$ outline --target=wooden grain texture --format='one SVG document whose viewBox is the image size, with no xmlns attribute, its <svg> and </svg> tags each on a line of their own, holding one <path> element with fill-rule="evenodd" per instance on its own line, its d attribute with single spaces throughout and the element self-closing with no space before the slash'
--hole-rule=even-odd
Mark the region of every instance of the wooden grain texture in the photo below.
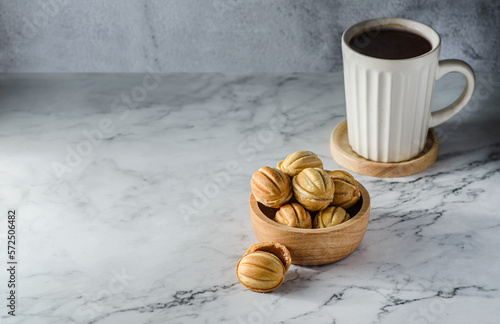
<svg viewBox="0 0 500 324">
<path fill-rule="evenodd" d="M 424 170 L 434 163 L 438 156 L 439 142 L 436 132 L 432 129 L 429 129 L 426 143 L 423 152 L 413 159 L 401 162 L 378 162 L 369 160 L 362 157 L 353 151 L 348 141 L 347 130 L 347 121 L 345 120 L 336 126 L 331 135 L 330 146 L 330 150 L 333 157 L 337 163 L 349 170 L 360 174 L 377 177 L 384 177 L 388 178 L 397 177 L 402 177 L 414 174 Z"/>
<path fill-rule="evenodd" d="M 370 197 L 366 189 L 360 183 L 361 199 L 359 203 L 347 210 L 349 211 L 356 211 L 355 215 L 351 213 L 352 218 L 344 223 L 329 228 L 317 229 L 305 229 L 289 227 L 278 223 L 272 220 L 274 210 L 263 206 L 257 202 L 252 194 L 250 197 L 250 212 L 253 228 L 258 240 L 261 242 L 270 241 L 277 242 L 286 246 L 291 253 L 291 263 L 302 265 L 319 265 L 326 264 L 340 260 L 351 254 L 358 246 L 362 241 L 368 225 L 370 210 Z"/>
</svg>

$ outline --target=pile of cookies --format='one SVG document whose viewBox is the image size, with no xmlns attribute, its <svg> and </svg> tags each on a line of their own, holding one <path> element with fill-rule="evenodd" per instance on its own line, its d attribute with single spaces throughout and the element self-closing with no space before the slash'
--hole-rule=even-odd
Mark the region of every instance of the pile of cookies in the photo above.
<svg viewBox="0 0 500 324">
<path fill-rule="evenodd" d="M 284 225 L 299 228 L 323 228 L 337 225 L 348 220 L 350 216 L 345 210 L 355 204 L 360 198 L 360 193 L 357 181 L 347 172 L 339 170 L 333 171 L 324 170 L 322 161 L 317 155 L 309 151 L 297 151 L 278 163 L 277 168 L 264 166 L 253 174 L 251 181 L 252 192 L 256 200 L 267 207 L 278 208 L 273 220 Z M 314 221 L 311 212 L 317 212 Z"/>
</svg>

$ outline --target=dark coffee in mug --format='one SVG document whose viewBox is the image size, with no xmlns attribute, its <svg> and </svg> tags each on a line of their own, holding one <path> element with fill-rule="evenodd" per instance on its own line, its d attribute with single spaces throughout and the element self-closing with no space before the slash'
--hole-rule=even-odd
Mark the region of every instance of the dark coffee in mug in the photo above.
<svg viewBox="0 0 500 324">
<path fill-rule="evenodd" d="M 349 46 L 356 51 L 367 56 L 384 59 L 405 59 L 419 56 L 428 52 L 432 49 L 431 43 L 423 37 L 415 33 L 406 30 L 383 27 L 378 27 L 356 34 L 349 42 Z"/>
<path fill-rule="evenodd" d="M 412 161 L 422 166 L 422 159 L 414 159 L 423 152 L 428 139 L 429 129 L 438 125 L 449 119 L 467 104 L 471 97 L 475 86 L 475 79 L 473 71 L 467 63 L 457 60 L 448 60 L 438 61 L 441 44 L 439 34 L 428 26 L 416 21 L 400 18 L 376 18 L 360 22 L 346 29 L 342 36 L 342 45 L 348 141 L 353 151 L 365 159 L 380 162 L 393 162 Z M 451 71 L 463 74 L 466 80 L 466 86 L 460 97 L 448 106 L 436 111 L 431 110 L 435 81 Z M 348 167 L 355 165 L 350 157 L 345 160 L 350 162 Z M 371 174 L 381 175 L 380 168 Z"/>
</svg>

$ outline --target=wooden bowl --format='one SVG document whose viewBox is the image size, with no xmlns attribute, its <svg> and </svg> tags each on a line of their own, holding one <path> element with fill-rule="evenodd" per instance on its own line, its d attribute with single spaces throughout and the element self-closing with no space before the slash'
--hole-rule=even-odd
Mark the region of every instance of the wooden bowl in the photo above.
<svg viewBox="0 0 500 324">
<path fill-rule="evenodd" d="M 361 195 L 360 200 L 353 206 L 346 211 L 352 216 L 348 221 L 332 227 L 319 229 L 303 229 L 286 226 L 278 223 L 272 220 L 277 209 L 267 207 L 257 202 L 252 193 L 250 197 L 250 212 L 253 228 L 259 242 L 270 241 L 277 242 L 286 246 L 290 252 L 292 263 L 300 265 L 319 265 L 326 264 L 340 260 L 351 254 L 358 246 L 361 242 L 366 231 L 369 219 L 370 209 L 370 198 L 366 189 L 358 182 Z M 315 214 L 311 212 L 311 217 Z"/>
</svg>

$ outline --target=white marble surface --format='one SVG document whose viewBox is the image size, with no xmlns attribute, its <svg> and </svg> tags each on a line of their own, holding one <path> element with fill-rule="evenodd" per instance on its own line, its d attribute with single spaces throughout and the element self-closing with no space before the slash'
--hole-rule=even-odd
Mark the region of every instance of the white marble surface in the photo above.
<svg viewBox="0 0 500 324">
<path fill-rule="evenodd" d="M 425 172 L 404 178 L 382 179 L 356 175 L 372 195 L 372 213 L 367 232 L 359 248 L 350 257 L 330 265 L 310 267 L 292 265 L 282 286 L 270 294 L 260 294 L 244 289 L 235 276 L 235 265 L 247 248 L 256 241 L 249 217 L 248 204 L 250 175 L 262 165 L 272 165 L 293 151 L 306 149 L 317 152 L 329 169 L 340 168 L 329 155 L 329 135 L 335 125 L 345 118 L 342 74 L 233 76 L 190 74 L 147 76 L 140 74 L 104 75 L 0 75 L 0 121 L 1 239 L 5 247 L 7 208 L 17 208 L 19 215 L 19 281 L 17 317 L 7 319 L 5 306 L 0 307 L 4 323 L 339 323 L 496 323 L 500 315 L 500 214 L 500 143 L 499 80 L 480 73 L 478 89 L 468 109 L 437 129 L 441 140 L 439 159 Z M 464 84 L 460 78 L 448 77 L 438 84 L 437 107 L 451 101 Z M 5 299 L 7 274 L 0 271 L 1 294 Z M 132 92 L 129 109 L 122 104 Z M 93 134 L 93 143 L 88 142 L 85 132 Z M 3 248 L 0 257 L 5 266 L 6 256 Z"/>
</svg>

